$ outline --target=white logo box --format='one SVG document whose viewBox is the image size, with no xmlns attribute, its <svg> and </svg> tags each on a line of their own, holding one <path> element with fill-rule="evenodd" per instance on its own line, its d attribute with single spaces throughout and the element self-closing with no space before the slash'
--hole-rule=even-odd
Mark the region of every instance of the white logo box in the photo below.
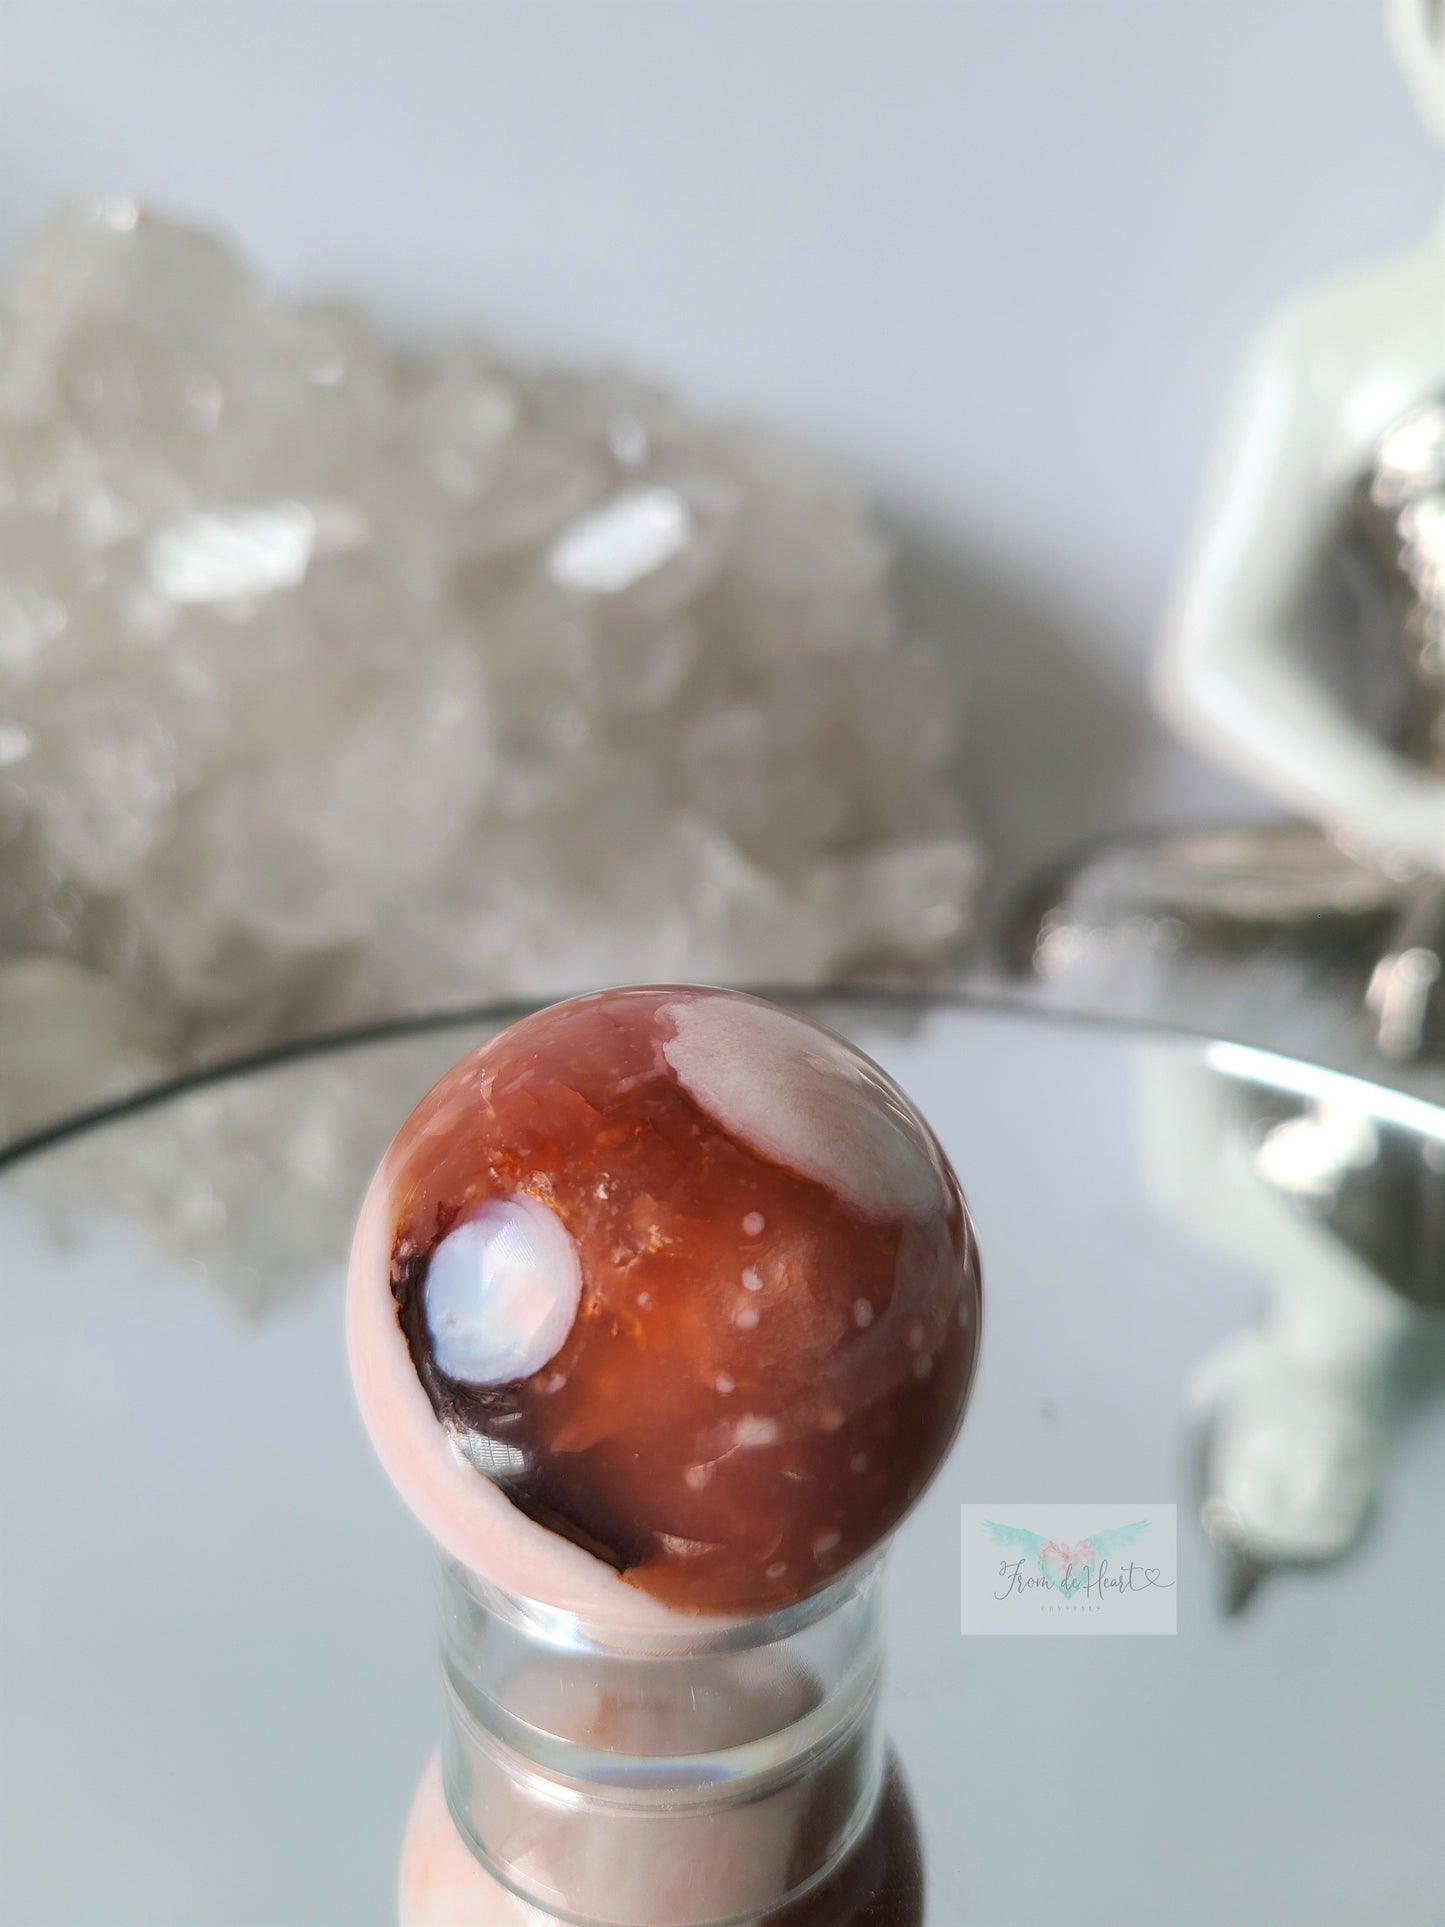
<svg viewBox="0 0 1445 1927">
<path fill-rule="evenodd" d="M 1177 1520 L 1175 1504 L 1102 1502 L 1097 1504 L 1000 1504 L 962 1506 L 962 1633 L 967 1634 L 1073 1635 L 1174 1634 L 1177 1626 Z"/>
</svg>

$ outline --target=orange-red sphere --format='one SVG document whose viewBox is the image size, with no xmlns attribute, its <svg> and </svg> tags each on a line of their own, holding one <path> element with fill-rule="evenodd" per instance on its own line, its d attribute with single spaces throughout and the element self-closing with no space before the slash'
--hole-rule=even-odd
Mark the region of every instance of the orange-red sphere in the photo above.
<svg viewBox="0 0 1445 1927">
<path fill-rule="evenodd" d="M 947 1451 L 963 1413 L 979 1344 L 980 1280 L 973 1232 L 958 1183 L 927 1127 L 893 1083 L 861 1053 L 813 1024 L 754 998 L 695 988 L 634 988 L 573 1000 L 521 1021 L 458 1065 L 413 1112 L 393 1147 L 391 1292 L 414 1367 L 454 1445 L 534 1521 L 588 1549 L 660 1601 L 696 1611 L 759 1611 L 805 1597 L 876 1546 L 914 1502 Z"/>
</svg>

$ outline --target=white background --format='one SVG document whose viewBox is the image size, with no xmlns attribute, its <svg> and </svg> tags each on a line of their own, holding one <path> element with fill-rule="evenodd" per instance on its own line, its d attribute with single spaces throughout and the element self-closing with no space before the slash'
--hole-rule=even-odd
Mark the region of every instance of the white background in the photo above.
<svg viewBox="0 0 1445 1927">
<path fill-rule="evenodd" d="M 1416 235 L 1438 203 L 1442 172 L 1389 61 L 1375 0 L 647 0 L 467 0 L 461 4 L 0 0 L 0 261 L 69 197 L 120 188 L 221 223 L 292 287 L 361 294 L 409 337 L 482 322 L 520 348 L 642 363 L 712 407 L 767 412 L 838 454 L 907 530 L 901 588 L 914 614 L 973 661 L 977 726 L 970 759 L 1007 862 L 1096 828 L 1250 807 L 1243 795 L 1164 738 L 1144 712 L 1141 673 L 1232 367 L 1252 327 L 1290 292 Z"/>
</svg>

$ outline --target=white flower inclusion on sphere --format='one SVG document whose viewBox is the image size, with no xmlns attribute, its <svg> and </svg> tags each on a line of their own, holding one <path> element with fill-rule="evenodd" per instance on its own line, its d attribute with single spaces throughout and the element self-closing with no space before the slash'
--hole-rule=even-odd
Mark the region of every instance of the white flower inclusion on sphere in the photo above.
<svg viewBox="0 0 1445 1927">
<path fill-rule="evenodd" d="M 434 1249 L 424 1282 L 425 1317 L 435 1364 L 450 1379 L 476 1386 L 502 1385 L 532 1375 L 560 1350 L 574 1322 L 581 1294 L 581 1269 L 573 1240 L 552 1211 L 524 1197 L 490 1200 L 462 1218 Z"/>
</svg>

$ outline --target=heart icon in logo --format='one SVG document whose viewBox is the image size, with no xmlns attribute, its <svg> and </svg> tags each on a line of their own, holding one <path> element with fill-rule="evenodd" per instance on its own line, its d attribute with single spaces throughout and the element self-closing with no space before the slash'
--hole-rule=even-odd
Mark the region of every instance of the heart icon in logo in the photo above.
<svg viewBox="0 0 1445 1927">
<path fill-rule="evenodd" d="M 1043 1544 L 1038 1553 L 1039 1563 L 1049 1572 L 1061 1577 L 1069 1572 L 1080 1573 L 1090 1569 L 1097 1563 L 1099 1555 L 1091 1541 L 1084 1540 L 1072 1545 L 1062 1545 L 1052 1539 Z"/>
</svg>

